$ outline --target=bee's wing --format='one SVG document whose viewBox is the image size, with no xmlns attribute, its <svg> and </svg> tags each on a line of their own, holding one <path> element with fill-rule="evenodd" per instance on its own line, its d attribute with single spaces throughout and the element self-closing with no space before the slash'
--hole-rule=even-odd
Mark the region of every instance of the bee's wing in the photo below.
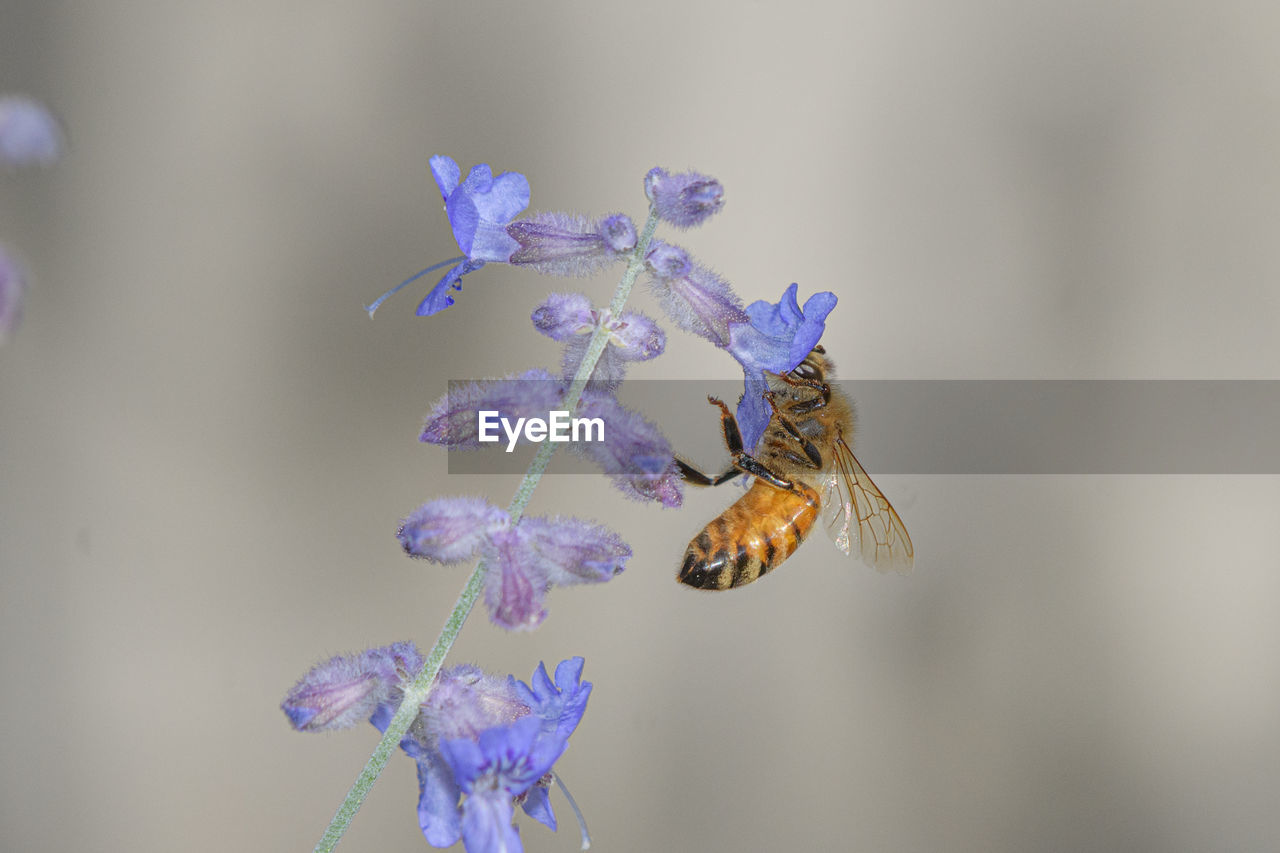
<svg viewBox="0 0 1280 853">
<path fill-rule="evenodd" d="M 892 570 L 905 573 L 911 570 L 914 560 L 914 548 L 902 520 L 859 463 L 843 439 L 838 437 L 835 444 L 834 465 L 824 485 L 823 498 L 824 525 L 837 548 L 847 554 L 857 553 L 865 563 L 882 572 Z"/>
</svg>

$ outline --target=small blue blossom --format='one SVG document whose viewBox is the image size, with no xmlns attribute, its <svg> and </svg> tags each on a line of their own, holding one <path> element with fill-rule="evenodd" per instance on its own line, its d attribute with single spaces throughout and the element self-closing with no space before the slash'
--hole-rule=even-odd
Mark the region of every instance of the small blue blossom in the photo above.
<svg viewBox="0 0 1280 853">
<path fill-rule="evenodd" d="M 20 167 L 37 165 L 45 167 L 59 160 L 64 148 L 63 132 L 58 122 L 43 104 L 27 97 L 13 95 L 0 97 L 0 166 Z"/>
<path fill-rule="evenodd" d="M 818 343 L 825 329 L 825 319 L 838 302 L 836 296 L 829 292 L 818 292 L 808 298 L 802 311 L 797 300 L 798 284 L 792 283 L 777 304 L 759 300 L 746 308 L 749 323 L 734 323 L 730 329 L 729 351 L 742 366 L 744 371 L 745 389 L 736 414 L 744 445 L 748 452 L 753 449 L 767 426 L 771 414 L 762 395 L 768 388 L 764 373 L 784 374 L 795 368 Z"/>
<path fill-rule="evenodd" d="M 507 172 L 494 177 L 488 163 L 474 166 L 463 181 L 459 165 L 448 156 L 437 155 L 430 158 L 430 166 L 445 203 L 445 210 L 456 241 L 465 256 L 429 267 L 381 296 L 367 308 L 371 316 L 388 297 L 420 276 L 447 264 L 454 264 L 422 301 L 415 312 L 420 316 L 432 315 L 455 304 L 451 291 L 461 291 L 461 277 L 480 268 L 488 262 L 507 262 L 520 245 L 505 230 L 513 219 L 527 208 L 530 200 L 530 188 L 527 178 L 519 173 Z"/>
</svg>

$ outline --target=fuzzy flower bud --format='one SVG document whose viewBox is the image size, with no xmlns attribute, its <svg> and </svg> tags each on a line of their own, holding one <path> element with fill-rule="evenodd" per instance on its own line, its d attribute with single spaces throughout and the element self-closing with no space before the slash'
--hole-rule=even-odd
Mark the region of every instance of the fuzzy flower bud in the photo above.
<svg viewBox="0 0 1280 853">
<path fill-rule="evenodd" d="M 596 322 L 596 316 L 590 301 L 586 295 L 578 293 L 552 294 L 533 312 L 531 319 L 535 328 L 543 334 L 557 341 L 563 341 L 575 335 L 581 335 L 591 332 Z"/>
<path fill-rule="evenodd" d="M 574 443 L 571 449 L 593 462 L 612 477 L 615 485 L 625 496 L 642 501 L 654 500 L 669 508 L 679 507 L 682 502 L 681 485 L 683 481 L 675 465 L 671 445 L 653 424 L 635 412 L 621 405 L 613 394 L 589 388 L 584 394 L 578 411 L 584 417 L 598 417 L 609 425 L 604 442 Z"/>
<path fill-rule="evenodd" d="M 397 643 L 390 646 L 368 650 L 356 655 L 338 656 L 314 667 L 290 690 L 281 706 L 294 729 L 301 731 L 322 731 L 349 727 L 364 719 L 384 713 L 389 717 L 399 703 L 404 683 L 416 676 L 424 662 L 412 643 Z"/>
<path fill-rule="evenodd" d="M 619 213 L 594 222 L 578 215 L 555 212 L 542 212 L 509 224 L 505 232 L 520 245 L 510 256 L 509 262 L 514 265 L 526 265 L 543 274 L 567 277 L 586 277 L 623 258 L 634 247 L 636 239 L 635 228 L 628 217 Z"/>
<path fill-rule="evenodd" d="M 714 273 L 691 261 L 683 249 L 654 240 L 655 245 L 647 256 L 651 289 L 670 318 L 682 329 L 706 338 L 719 347 L 726 348 L 730 343 L 730 327 L 736 324 L 750 324 L 750 319 L 730 285 Z"/>
<path fill-rule="evenodd" d="M 513 422 L 521 418 L 540 417 L 559 406 L 564 392 L 563 386 L 543 369 L 532 369 L 521 375 L 472 383 L 453 388 L 433 405 L 425 421 L 420 438 L 422 442 L 447 446 L 454 449 L 475 449 L 485 446 L 479 440 L 478 411 L 491 410 Z"/>
<path fill-rule="evenodd" d="M 723 207 L 723 186 L 716 180 L 691 171 L 673 175 L 660 168 L 654 168 L 645 177 L 645 193 L 654 205 L 661 219 L 679 228 L 689 228 L 700 224 Z"/>
<path fill-rule="evenodd" d="M 511 520 L 506 512 L 480 498 L 459 497 L 437 499 L 421 506 L 402 522 L 397 536 L 407 554 L 443 564 L 451 564 L 470 559 L 477 553 L 486 537 L 506 528 Z"/>
</svg>

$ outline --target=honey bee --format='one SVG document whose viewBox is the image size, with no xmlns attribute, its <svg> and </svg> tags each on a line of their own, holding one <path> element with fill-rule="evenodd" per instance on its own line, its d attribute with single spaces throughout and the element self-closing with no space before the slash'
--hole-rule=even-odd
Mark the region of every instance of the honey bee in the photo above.
<svg viewBox="0 0 1280 853">
<path fill-rule="evenodd" d="M 712 478 L 682 460 L 676 460 L 685 480 L 696 485 L 719 485 L 745 473 L 756 478 L 746 494 L 710 523 L 688 545 L 677 581 L 700 589 L 723 590 L 746 585 L 783 563 L 809 534 L 821 514 L 836 547 L 847 555 L 854 554 L 879 571 L 908 571 L 913 567 L 914 549 L 904 523 L 856 459 L 847 443 L 853 435 L 853 410 L 851 402 L 825 382 L 833 377 L 833 366 L 823 347 L 817 346 L 788 374 L 767 374 L 769 389 L 763 394 L 773 412 L 753 457 L 745 452 L 736 418 L 723 401 L 710 396 L 707 401 L 720 409 L 724 440 L 733 459 L 732 468 Z"/>
</svg>

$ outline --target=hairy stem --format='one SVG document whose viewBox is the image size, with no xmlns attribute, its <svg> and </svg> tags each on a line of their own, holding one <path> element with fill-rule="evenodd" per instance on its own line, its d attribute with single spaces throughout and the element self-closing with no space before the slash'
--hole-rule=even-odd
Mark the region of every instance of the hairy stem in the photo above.
<svg viewBox="0 0 1280 853">
<path fill-rule="evenodd" d="M 488 566 L 483 558 L 475 568 L 447 620 L 420 673 L 406 689 L 402 702 L 373 752 L 314 850 L 318 853 L 328 853 L 335 848 L 417 714 L 462 627 L 481 593 Z M 652 207 L 629 264 L 618 285 L 609 309 L 614 317 L 620 314 L 645 263 L 645 257 L 657 223 L 657 212 Z M 608 330 L 598 325 L 589 342 L 587 350 L 567 392 L 563 405 L 566 411 L 575 411 L 588 381 L 608 342 Z M 558 444 L 543 442 L 507 509 L 513 523 L 519 521 Z"/>
</svg>

